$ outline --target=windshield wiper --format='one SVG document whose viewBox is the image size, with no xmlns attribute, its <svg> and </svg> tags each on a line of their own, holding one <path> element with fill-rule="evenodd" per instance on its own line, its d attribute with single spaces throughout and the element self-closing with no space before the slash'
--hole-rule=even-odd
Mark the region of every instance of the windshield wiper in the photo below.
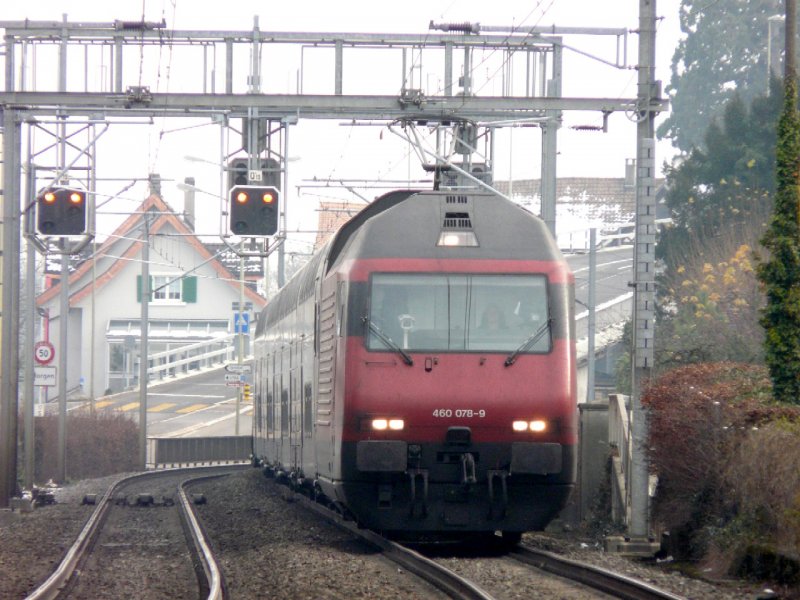
<svg viewBox="0 0 800 600">
<path fill-rule="evenodd" d="M 395 351 L 400 354 L 406 365 L 413 366 L 413 358 L 401 348 L 386 334 L 376 325 L 370 320 L 368 322 L 370 330 L 374 332 L 383 343 L 387 345 L 390 349 Z"/>
<path fill-rule="evenodd" d="M 520 353 L 525 351 L 541 339 L 542 336 L 548 331 L 552 321 L 552 318 L 548 318 L 545 322 L 512 353 L 508 356 L 504 362 L 504 366 L 508 367 L 514 364 L 517 357 Z"/>
</svg>

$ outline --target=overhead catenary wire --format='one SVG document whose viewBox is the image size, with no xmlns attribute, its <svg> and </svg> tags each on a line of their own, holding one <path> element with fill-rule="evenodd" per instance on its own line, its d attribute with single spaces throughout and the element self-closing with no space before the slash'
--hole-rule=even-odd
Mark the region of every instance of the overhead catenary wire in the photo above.
<svg viewBox="0 0 800 600">
<path fill-rule="evenodd" d="M 161 116 L 162 121 L 157 143 L 154 152 L 152 152 L 152 144 L 148 144 L 148 148 L 151 152 L 149 161 L 150 167 L 150 172 L 156 172 L 156 167 L 160 153 L 163 137 L 167 133 L 165 126 L 167 118 L 165 114 Z M 168 49 L 168 58 L 166 66 L 165 89 L 165 93 L 168 93 L 170 88 L 172 64 L 174 53 L 174 45 L 170 36 L 168 37 L 166 45 Z M 159 28 L 159 37 L 160 41 L 158 55 L 156 90 L 160 91 L 161 87 L 162 67 L 162 56 L 164 45 L 164 36 L 170 34 Z M 177 0 L 171 0 L 172 8 L 172 21 L 174 24 L 177 7 Z M 165 20 L 165 11 L 162 3 L 162 20 Z M 142 19 L 144 22 L 144 14 Z"/>
</svg>

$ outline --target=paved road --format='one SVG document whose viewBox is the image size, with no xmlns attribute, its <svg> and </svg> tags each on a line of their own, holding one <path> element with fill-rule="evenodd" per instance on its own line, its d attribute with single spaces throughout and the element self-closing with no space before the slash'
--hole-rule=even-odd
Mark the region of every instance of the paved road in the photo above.
<svg viewBox="0 0 800 600">
<path fill-rule="evenodd" d="M 597 252 L 596 295 L 597 316 L 596 329 L 600 331 L 613 324 L 626 320 L 631 317 L 632 297 L 632 289 L 628 284 L 633 281 L 633 246 L 624 246 L 604 249 Z M 576 317 L 576 327 L 578 340 L 587 336 L 587 313 L 589 270 L 589 253 L 568 256 L 567 260 L 573 270 L 575 277 Z"/>
<path fill-rule="evenodd" d="M 225 370 L 221 367 L 188 377 L 151 383 L 147 396 L 147 437 L 197 437 L 234 435 L 236 431 L 236 388 L 226 386 L 224 382 Z M 122 393 L 98 400 L 95 407 L 99 410 L 111 410 L 126 413 L 138 422 L 140 402 L 138 390 Z M 252 424 L 251 418 L 252 408 L 251 404 L 241 404 L 239 416 L 239 435 L 249 435 Z"/>
<path fill-rule="evenodd" d="M 604 249 L 597 252 L 596 298 L 597 305 L 602 304 L 631 291 L 627 284 L 633 280 L 632 264 L 633 260 L 633 246 L 628 246 Z M 567 261 L 572 268 L 575 276 L 576 299 L 584 303 L 588 301 L 589 263 L 589 254 L 567 255 Z"/>
</svg>

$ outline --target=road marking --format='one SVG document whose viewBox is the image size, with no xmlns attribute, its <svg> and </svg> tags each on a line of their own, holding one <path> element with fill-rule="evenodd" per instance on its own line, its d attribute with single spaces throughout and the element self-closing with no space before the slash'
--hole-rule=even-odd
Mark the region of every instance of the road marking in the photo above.
<svg viewBox="0 0 800 600">
<path fill-rule="evenodd" d="M 168 409 L 173 407 L 177 405 L 176 403 L 162 403 L 155 406 L 148 408 L 148 412 L 160 412 Z"/>
<path fill-rule="evenodd" d="M 215 382 L 213 383 L 201 383 L 193 384 L 193 387 L 215 387 L 224 384 L 220 382 Z"/>
<path fill-rule="evenodd" d="M 101 409 L 109 406 L 114 404 L 114 401 L 106 400 L 104 401 L 99 401 L 95 403 L 95 408 L 97 409 Z"/>
<path fill-rule="evenodd" d="M 134 402 L 123 405 L 117 409 L 123 412 L 127 412 L 139 408 L 139 402 Z"/>
<path fill-rule="evenodd" d="M 217 409 L 224 405 L 232 400 L 235 400 L 235 397 L 231 398 L 231 399 L 213 403 L 202 408 L 195 412 L 199 412 L 209 410 Z M 172 421 L 180 419 L 185 418 L 185 415 L 176 414 L 175 416 L 169 417 L 160 421 L 160 424 L 164 424 Z"/>
<path fill-rule="evenodd" d="M 182 437 L 186 435 L 217 424 L 226 420 L 234 419 L 236 415 L 235 411 L 231 413 L 210 421 L 203 423 L 192 425 L 180 430 L 169 433 L 161 436 L 171 438 Z M 242 415 L 253 412 L 253 406 L 247 406 L 240 409 L 239 414 Z"/>
<path fill-rule="evenodd" d="M 203 403 L 205 404 L 196 404 L 192 405 L 179 409 L 174 412 L 178 413 L 183 414 L 194 412 L 207 407 L 210 405 Z"/>
<path fill-rule="evenodd" d="M 598 270 L 604 267 L 610 266 L 616 264 L 625 263 L 629 263 L 628 267 L 632 266 L 629 264 L 632 263 L 632 259 L 627 259 L 623 260 L 619 260 L 606 262 L 597 264 L 596 267 Z M 573 270 L 573 274 L 589 270 L 589 266 Z M 621 267 L 624 268 L 629 268 L 627 267 Z"/>
<path fill-rule="evenodd" d="M 596 313 L 626 301 L 633 297 L 633 292 L 630 292 L 598 305 L 595 309 Z M 587 310 L 575 315 L 575 321 L 588 317 L 588 310 Z"/>
</svg>

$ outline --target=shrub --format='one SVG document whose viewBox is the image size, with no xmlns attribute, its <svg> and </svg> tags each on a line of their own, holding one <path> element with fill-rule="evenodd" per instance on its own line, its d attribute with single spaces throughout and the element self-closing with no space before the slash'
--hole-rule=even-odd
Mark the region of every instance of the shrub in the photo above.
<svg viewBox="0 0 800 600">
<path fill-rule="evenodd" d="M 762 341 L 764 334 L 758 323 L 760 307 L 764 304 L 763 294 L 754 272 L 751 246 L 727 234 L 699 247 L 691 259 L 660 280 L 660 335 L 657 341 L 658 363 L 670 367 L 692 363 L 726 361 L 758 363 L 763 361 Z"/>
<path fill-rule="evenodd" d="M 661 376 L 644 392 L 643 403 L 649 407 L 650 424 L 649 457 L 651 468 L 659 477 L 658 491 L 653 504 L 653 519 L 670 532 L 680 558 L 701 559 L 712 549 L 725 549 L 729 557 L 755 537 L 763 541 L 767 535 L 777 547 L 798 554 L 797 529 L 788 528 L 800 513 L 800 505 L 794 504 L 800 494 L 796 472 L 800 454 L 800 425 L 800 409 L 772 404 L 769 378 L 765 367 L 732 363 L 713 363 L 680 367 Z M 782 516 L 765 517 L 774 513 L 779 502 L 784 502 Z M 765 480 L 781 488 L 780 492 L 766 485 Z M 782 476 L 788 470 L 793 470 L 794 477 Z M 778 528 L 788 531 L 778 535 Z"/>
<path fill-rule="evenodd" d="M 716 541 L 722 551 L 732 548 L 737 556 L 733 566 L 739 575 L 746 571 L 750 562 L 760 567 L 765 564 L 774 571 L 771 576 L 789 583 L 800 581 L 800 575 L 797 571 L 797 561 L 793 564 L 784 557 L 800 556 L 800 421 L 779 420 L 747 430 L 722 475 L 725 487 L 729 491 L 728 510 L 735 515 L 735 521 L 722 529 Z M 755 561 L 754 556 L 763 557 Z M 778 569 L 775 565 L 786 565 Z"/>
<path fill-rule="evenodd" d="M 66 468 L 69 479 L 78 479 L 99 477 L 121 472 L 138 470 L 139 444 L 138 425 L 124 415 L 99 413 L 95 415 L 81 414 L 68 416 L 66 423 Z M 58 416 L 46 416 L 35 418 L 35 481 L 42 482 L 58 477 L 57 467 L 58 447 Z"/>
</svg>

